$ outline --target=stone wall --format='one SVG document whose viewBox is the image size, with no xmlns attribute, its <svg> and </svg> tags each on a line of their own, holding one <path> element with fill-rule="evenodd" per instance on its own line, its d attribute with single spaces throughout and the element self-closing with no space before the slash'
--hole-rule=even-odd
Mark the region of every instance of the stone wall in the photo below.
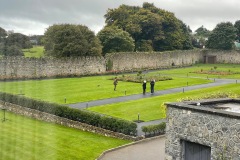
<svg viewBox="0 0 240 160">
<path fill-rule="evenodd" d="M 134 52 L 132 53 L 121 53 L 107 54 L 107 59 L 110 59 L 113 63 L 113 70 L 122 71 L 126 70 L 143 69 L 153 69 L 164 68 L 168 68 L 172 66 L 188 66 L 196 63 L 197 62 L 202 62 L 203 60 L 202 52 L 199 50 L 193 50 L 189 51 L 179 51 L 163 52 L 143 53 Z"/>
<path fill-rule="evenodd" d="M 189 50 L 187 51 L 156 52 L 146 53 L 141 52 L 123 53 L 117 53 L 107 54 L 105 58 L 103 57 L 98 57 L 62 58 L 58 59 L 50 58 L 42 58 L 38 59 L 34 58 L 9 57 L 0 59 L 0 79 L 14 79 L 37 78 L 46 78 L 59 76 L 61 77 L 90 75 L 106 73 L 107 62 L 110 61 L 113 65 L 111 69 L 113 71 L 135 71 L 141 69 L 153 69 L 168 68 L 174 66 L 188 66 L 196 63 L 197 62 L 204 62 L 204 56 L 216 56 L 216 63 L 233 63 L 240 64 L 240 51 L 228 51 L 206 50 Z"/>
<path fill-rule="evenodd" d="M 111 131 L 97 127 L 93 126 L 83 123 L 71 120 L 57 116 L 36 110 L 35 110 L 17 105 L 1 101 L 0 102 L 0 109 L 5 109 L 8 111 L 21 115 L 33 118 L 39 120 L 53 123 L 62 125 L 73 128 L 79 129 L 81 130 L 99 134 L 110 137 L 113 137 L 127 140 L 131 140 L 136 141 L 142 139 L 142 137 L 134 137 Z"/>
<path fill-rule="evenodd" d="M 196 107 L 186 107 L 179 104 L 174 105 L 168 104 L 167 107 L 167 120 L 165 150 L 166 154 L 165 155 L 166 160 L 178 160 L 183 159 L 182 155 L 183 147 L 180 141 L 184 140 L 192 142 L 211 147 L 211 159 L 221 159 L 222 156 L 224 160 L 225 159 L 230 159 L 235 160 L 240 159 L 240 114 L 223 111 L 219 111 L 208 109 Z"/>
<path fill-rule="evenodd" d="M 225 63 L 236 64 L 240 64 L 240 50 L 227 51 L 213 50 L 205 50 L 203 51 L 202 52 L 203 56 L 206 55 L 216 56 L 216 62 L 219 63 Z"/>
<path fill-rule="evenodd" d="M 92 57 L 70 58 L 62 58 L 58 59 L 52 58 L 45 58 L 41 59 L 33 58 L 11 57 L 8 57 L 6 58 L 0 59 L 0 79 L 13 79 L 36 78 L 41 78 L 61 76 L 61 77 L 72 76 L 88 75 L 100 73 L 104 73 L 106 70 L 106 66 L 105 59 L 102 57 Z"/>
</svg>

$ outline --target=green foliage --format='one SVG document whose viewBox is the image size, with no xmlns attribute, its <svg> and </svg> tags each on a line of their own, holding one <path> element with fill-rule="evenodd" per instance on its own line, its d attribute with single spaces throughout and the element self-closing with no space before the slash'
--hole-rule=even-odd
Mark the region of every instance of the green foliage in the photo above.
<svg viewBox="0 0 240 160">
<path fill-rule="evenodd" d="M 46 31 L 44 35 L 44 39 L 43 41 L 45 50 L 47 55 L 56 57 L 60 57 L 81 56 L 100 56 L 102 47 L 98 39 L 93 32 L 88 29 L 88 27 L 81 25 L 64 24 L 60 24 L 58 25 L 54 25 L 49 27 Z"/>
<path fill-rule="evenodd" d="M 209 36 L 211 32 L 202 25 L 202 26 L 195 30 L 196 34 L 194 35 L 201 37 L 208 37 Z"/>
<path fill-rule="evenodd" d="M 237 20 L 234 25 L 234 26 L 237 30 L 237 34 L 236 39 L 240 44 L 240 20 Z"/>
<path fill-rule="evenodd" d="M 143 81 L 143 79 L 147 81 L 148 82 L 150 82 L 152 78 L 153 79 L 157 82 L 160 81 L 164 81 L 173 80 L 173 78 L 166 76 L 161 76 L 143 75 L 140 70 L 136 76 L 134 75 L 126 75 L 118 78 L 119 81 L 132 82 L 138 83 L 142 83 Z M 115 78 L 111 78 L 112 81 Z"/>
<path fill-rule="evenodd" d="M 141 127 L 142 131 L 145 133 L 145 137 L 147 135 L 153 135 L 151 134 L 155 135 L 164 134 L 165 132 L 166 127 L 166 123 L 164 122 L 161 123 L 156 125 L 141 126 L 143 127 Z"/>
<path fill-rule="evenodd" d="M 31 48 L 32 46 L 31 44 L 28 36 L 18 33 L 13 33 L 9 35 L 6 38 L 6 34 L 3 29 L 0 28 L 0 54 L 4 55 L 5 56 L 23 56 L 23 54 L 22 49 L 27 48 Z"/>
<path fill-rule="evenodd" d="M 10 46 L 6 46 L 5 50 L 3 52 L 4 55 L 7 56 L 24 56 L 24 55 L 20 47 L 16 45 L 12 45 Z"/>
<path fill-rule="evenodd" d="M 133 51 L 134 47 L 134 41 L 128 32 L 121 30 L 123 29 L 119 29 L 116 27 L 106 27 L 100 31 L 97 36 L 101 42 L 101 43 L 103 47 L 102 51 L 104 56 L 106 53 L 118 52 L 129 52 Z"/>
<path fill-rule="evenodd" d="M 30 42 L 32 40 L 36 42 L 32 43 L 34 45 L 43 45 L 43 37 L 45 36 L 41 35 L 31 35 L 33 36 L 29 36 Z"/>
<path fill-rule="evenodd" d="M 136 50 L 142 52 L 152 52 L 153 50 L 153 45 L 151 40 L 141 40 L 137 42 L 136 45 Z"/>
<path fill-rule="evenodd" d="M 106 68 L 107 66 L 107 71 L 111 71 L 113 67 L 113 62 L 109 59 L 108 59 L 107 64 Z"/>
<path fill-rule="evenodd" d="M 4 42 L 5 39 L 7 35 L 7 33 L 4 29 L 0 27 L 0 45 L 3 41 Z"/>
<path fill-rule="evenodd" d="M 231 22 L 227 22 L 225 23 L 219 23 L 214 29 L 210 35 L 206 45 L 207 48 L 215 49 L 230 50 L 234 48 L 234 43 L 236 36 L 236 29 Z"/>
<path fill-rule="evenodd" d="M 31 48 L 32 46 L 30 42 L 30 41 L 29 37 L 23 34 L 19 33 L 13 33 L 9 35 L 8 36 L 6 40 L 6 44 L 4 45 L 9 46 L 15 45 L 21 48 L 22 49 Z"/>
<path fill-rule="evenodd" d="M 135 51 L 159 51 L 181 49 L 190 49 L 192 48 L 189 31 L 190 31 L 183 22 L 176 18 L 174 14 L 172 13 L 155 7 L 153 4 L 145 2 L 142 8 L 141 7 L 122 5 L 118 8 L 114 9 L 109 9 L 105 15 L 106 21 L 107 26 L 111 27 L 115 26 L 122 29 L 130 34 L 133 38 L 135 42 Z"/>
<path fill-rule="evenodd" d="M 118 132 L 129 135 L 135 135 L 137 126 L 135 123 L 128 121 L 111 117 L 101 115 L 85 110 L 81 110 L 67 107 L 62 105 L 36 100 L 35 100 L 21 96 L 5 93 L 0 92 L 0 100 L 11 103 L 19 105 L 25 107 L 37 110 L 51 114 L 62 117 L 77 121 L 91 125 L 114 131 L 114 132 Z"/>
</svg>

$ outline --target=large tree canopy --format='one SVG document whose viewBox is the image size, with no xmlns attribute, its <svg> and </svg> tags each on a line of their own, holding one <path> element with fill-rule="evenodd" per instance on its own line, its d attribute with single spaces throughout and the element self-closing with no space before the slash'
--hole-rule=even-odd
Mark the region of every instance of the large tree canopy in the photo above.
<svg viewBox="0 0 240 160">
<path fill-rule="evenodd" d="M 240 20 L 239 20 L 235 22 L 234 26 L 237 30 L 237 34 L 236 39 L 240 44 Z"/>
<path fill-rule="evenodd" d="M 202 25 L 202 26 L 195 30 L 196 33 L 194 34 L 197 36 L 204 37 L 208 37 L 210 34 L 212 32 L 207 29 Z"/>
<path fill-rule="evenodd" d="M 204 48 L 202 47 L 206 45 L 206 41 L 208 38 L 211 32 L 212 31 L 210 31 L 202 25 L 202 26 L 197 29 L 196 29 L 194 34 L 192 34 L 192 45 L 197 48 Z"/>
<path fill-rule="evenodd" d="M 103 47 L 103 55 L 105 55 L 107 53 L 118 52 L 122 52 L 133 51 L 134 49 L 134 41 L 128 32 L 121 30 L 123 29 L 119 29 L 116 27 L 105 27 L 104 29 L 99 32 L 97 36 L 101 42 L 101 43 Z"/>
<path fill-rule="evenodd" d="M 23 34 L 19 33 L 13 33 L 9 35 L 8 36 L 6 40 L 6 44 L 4 45 L 9 46 L 15 45 L 23 49 L 30 48 L 33 46 L 31 45 L 29 37 Z"/>
<path fill-rule="evenodd" d="M 64 24 L 60 24 L 58 25 L 54 25 L 49 27 L 46 31 L 44 35 L 44 47 L 47 55 L 58 57 L 82 56 L 88 56 L 101 55 L 101 51 L 102 47 L 99 40 L 98 39 L 95 35 L 88 27 L 81 25 Z"/>
<path fill-rule="evenodd" d="M 145 2 L 147 3 L 143 3 L 143 7 L 139 7 L 133 6 L 122 5 L 118 8 L 114 9 L 109 9 L 105 15 L 106 21 L 106 25 L 110 27 L 112 26 L 116 26 L 121 29 L 128 32 L 133 38 L 135 42 L 135 50 L 145 51 L 150 50 L 159 51 L 179 49 L 188 49 L 192 48 L 189 30 L 183 22 L 176 18 L 174 14 L 170 12 L 157 8 L 153 4 Z M 143 46 L 147 46 L 144 50 Z"/>
<path fill-rule="evenodd" d="M 0 27 L 0 44 L 2 42 L 5 37 L 6 39 L 7 33 L 4 29 Z"/>
<path fill-rule="evenodd" d="M 230 50 L 234 48 L 234 43 L 236 36 L 236 29 L 231 22 L 222 22 L 224 23 L 219 23 L 214 29 L 211 33 L 206 44 L 206 46 L 207 48 L 216 49 Z"/>
<path fill-rule="evenodd" d="M 24 55 L 22 51 L 22 49 L 29 48 L 33 47 L 32 46 L 30 42 L 29 37 L 23 34 L 19 33 L 12 33 L 7 36 L 7 32 L 3 29 L 0 26 L 0 54 L 7 56 L 22 56 Z"/>
</svg>

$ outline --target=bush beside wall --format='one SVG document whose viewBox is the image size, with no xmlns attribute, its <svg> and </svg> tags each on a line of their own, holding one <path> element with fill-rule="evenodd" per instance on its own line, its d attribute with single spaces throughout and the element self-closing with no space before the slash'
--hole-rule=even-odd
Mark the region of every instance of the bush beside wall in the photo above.
<svg viewBox="0 0 240 160">
<path fill-rule="evenodd" d="M 145 136 L 149 136 L 154 135 L 164 134 L 165 132 L 166 124 L 167 123 L 163 122 L 162 123 L 155 125 L 142 126 L 142 130 L 145 134 Z"/>
<path fill-rule="evenodd" d="M 68 119 L 75 121 L 76 121 L 98 127 L 116 132 L 122 133 L 128 135 L 135 136 L 137 131 L 136 132 L 137 125 L 133 122 L 127 121 L 122 119 L 118 119 L 113 117 L 102 115 L 88 111 L 71 108 L 67 106 L 51 103 L 32 99 L 22 96 L 5 93 L 0 92 L 0 100 L 4 101 L 5 102 L 11 103 L 24 107 L 32 109 L 51 114 Z"/>
</svg>

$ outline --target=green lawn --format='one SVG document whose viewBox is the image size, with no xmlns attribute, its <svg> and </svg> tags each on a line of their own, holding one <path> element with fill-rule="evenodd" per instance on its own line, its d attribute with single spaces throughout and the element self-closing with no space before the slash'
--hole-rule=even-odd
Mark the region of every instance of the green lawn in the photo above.
<svg viewBox="0 0 240 160">
<path fill-rule="evenodd" d="M 33 48 L 27 49 L 23 49 L 22 51 L 24 52 L 24 56 L 27 57 L 33 57 L 37 58 L 44 57 L 44 47 L 42 46 L 33 46 Z"/>
<path fill-rule="evenodd" d="M 166 70 L 157 71 L 152 73 L 158 74 L 156 73 L 162 74 L 178 76 L 182 76 L 186 77 L 189 76 L 193 77 L 214 78 L 223 78 L 236 79 L 240 78 L 240 65 L 238 64 L 197 64 L 190 67 L 182 68 Z M 204 71 L 216 71 L 220 72 L 223 71 L 226 73 L 233 73 L 229 75 L 217 74 L 203 74 L 191 73 L 197 71 L 201 72 L 201 70 Z M 216 69 L 214 68 L 215 66 L 216 68 Z M 236 74 L 233 74 L 234 73 Z"/>
<path fill-rule="evenodd" d="M 111 104 L 99 106 L 88 108 L 88 110 L 94 111 L 100 113 L 132 121 L 137 119 L 138 113 L 140 114 L 140 119 L 144 121 L 149 121 L 153 120 L 162 119 L 166 117 L 165 107 L 163 104 L 167 102 L 176 102 L 181 100 L 182 98 L 193 97 L 197 98 L 198 97 L 203 97 L 210 94 L 223 93 L 230 93 L 238 95 L 240 95 L 240 84 L 228 84 L 230 85 L 226 85 L 215 87 L 205 89 L 201 89 L 179 93 L 165 95 L 142 99 L 130 101 Z"/>
<path fill-rule="evenodd" d="M 60 159 L 96 159 L 104 150 L 128 143 L 130 142 L 106 137 L 61 126 L 35 120 L 7 112 L 6 116 L 8 120 L 5 122 L 0 122 L 0 159 L 9 160 L 17 160 Z M 124 82 L 118 82 L 117 91 L 113 91 L 113 81 L 108 79 L 115 76 L 92 76 L 94 77 L 70 78 L 39 80 L 18 81 L 6 82 L 0 82 L 0 91 L 17 94 L 21 94 L 25 96 L 46 101 L 64 104 L 65 96 L 67 100 L 67 104 L 116 97 L 135 94 L 142 93 L 142 87 L 140 83 Z M 187 97 L 201 97 L 210 94 L 214 94 L 220 92 L 230 92 L 234 94 L 240 95 L 240 83 L 215 87 L 166 95 L 106 105 L 88 108 L 89 110 L 132 121 L 137 119 L 139 112 L 141 120 L 148 121 L 165 118 L 166 114 L 164 103 L 177 101 Z M 222 70 L 234 72 L 240 71 L 240 65 L 219 64 L 209 65 L 198 64 L 193 67 L 152 72 L 146 73 L 150 76 L 167 74 L 171 76 L 174 80 L 156 82 L 155 90 L 162 90 L 171 88 L 182 87 L 189 85 L 203 84 L 211 82 L 205 77 L 222 78 L 240 78 L 240 74 L 224 75 L 212 75 L 189 73 L 198 70 L 210 70 L 216 66 L 216 70 Z M 3 113 L 0 109 L 0 119 L 3 119 Z M 149 83 L 147 85 L 147 93 L 150 89 Z M 202 77 L 200 78 L 192 78 L 194 77 Z"/>
<path fill-rule="evenodd" d="M 115 77 L 113 76 L 92 76 L 94 77 L 71 78 L 54 79 L 44 80 L 17 81 L 9 82 L 0 82 L 0 91 L 18 94 L 23 94 L 25 96 L 46 101 L 64 104 L 66 99 L 67 104 L 103 99 L 122 96 L 136 94 L 142 93 L 142 88 L 141 83 L 123 82 L 119 81 L 117 88 L 117 91 L 113 91 L 113 81 L 108 79 Z M 139 112 L 142 120 L 147 121 L 164 118 L 165 116 L 165 108 L 161 105 L 165 102 L 171 102 L 184 97 L 193 95 L 200 96 L 205 94 L 208 92 L 214 92 L 218 91 L 225 92 L 233 90 L 237 92 L 239 89 L 238 85 L 231 87 L 232 85 L 216 87 L 212 89 L 206 89 L 175 94 L 143 99 L 135 101 L 129 101 L 127 102 L 89 108 L 89 110 L 129 120 L 136 120 Z M 193 85 L 211 82 L 205 78 L 207 75 L 201 74 L 189 73 L 198 70 L 212 70 L 216 65 L 215 70 L 219 70 L 232 71 L 236 72 L 240 71 L 239 65 L 221 64 L 206 64 L 208 65 L 198 64 L 196 66 L 178 69 L 164 70 L 146 73 L 151 76 L 167 74 L 172 76 L 173 80 L 163 81 L 156 82 L 155 90 L 162 90 L 179 87 L 184 87 L 187 85 Z M 227 77 L 224 75 L 219 76 L 219 78 L 233 78 L 240 77 L 240 74 L 234 74 Z M 149 83 L 147 85 L 147 93 L 150 89 Z M 207 77 L 216 76 L 216 75 L 209 75 Z M 195 78 L 200 77 L 202 78 Z"/>
<path fill-rule="evenodd" d="M 94 100 L 103 99 L 122 96 L 129 95 L 142 93 L 142 84 L 140 83 L 125 82 L 119 81 L 117 87 L 117 91 L 113 91 L 113 81 L 108 79 L 114 76 L 93 76 L 95 77 L 71 78 L 54 79 L 44 80 L 36 80 L 22 81 L 4 82 L 0 82 L 0 91 L 5 92 L 17 94 L 24 94 L 24 96 L 42 100 L 61 104 L 65 104 L 65 96 L 67 104 L 90 101 Z M 156 82 L 155 90 L 161 90 L 178 87 L 182 87 L 188 85 L 193 85 L 205 83 L 209 83 L 211 81 L 203 79 L 174 77 L 173 76 L 173 80 L 163 81 Z M 147 91 L 150 91 L 150 86 L 148 82 Z"/>
<path fill-rule="evenodd" d="M 70 128 L 40 121 L 28 118 L 7 112 L 6 113 L 7 121 L 4 122 L 0 121 L 0 159 L 3 160 L 54 160 L 58 159 L 64 160 L 68 159 L 69 160 L 79 159 L 86 160 L 93 160 L 97 158 L 103 151 L 125 144 L 129 143 L 131 141 L 122 140 L 103 136 Z M 4 111 L 0 110 L 0 118 L 2 121 Z"/>
</svg>

